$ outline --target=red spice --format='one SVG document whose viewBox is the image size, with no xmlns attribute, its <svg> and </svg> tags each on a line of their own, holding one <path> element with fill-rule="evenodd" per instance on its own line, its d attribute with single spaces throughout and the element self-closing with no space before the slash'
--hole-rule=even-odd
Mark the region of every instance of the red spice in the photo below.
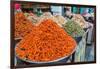
<svg viewBox="0 0 100 69">
<path fill-rule="evenodd" d="M 69 56 L 75 48 L 76 46 L 76 41 L 70 36 L 61 28 L 53 21 L 49 19 L 45 19 L 47 20 L 43 20 L 40 25 L 34 28 L 32 32 L 23 38 L 23 40 L 21 40 L 21 42 L 17 45 L 16 49 L 16 53 L 19 58 L 24 59 L 26 58 L 27 60 L 34 61 L 41 61 L 45 62 L 55 60 L 65 56 Z"/>
<path fill-rule="evenodd" d="M 15 16 L 15 38 L 22 38 L 32 31 L 33 26 L 34 27 L 32 23 L 33 22 L 31 22 L 26 18 L 22 12 L 18 12 L 20 13 L 16 13 Z"/>
</svg>

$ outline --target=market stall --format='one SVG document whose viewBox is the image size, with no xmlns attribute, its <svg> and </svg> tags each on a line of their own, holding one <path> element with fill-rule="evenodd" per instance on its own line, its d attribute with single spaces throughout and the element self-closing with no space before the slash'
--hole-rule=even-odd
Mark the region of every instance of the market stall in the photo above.
<svg viewBox="0 0 100 69">
<path fill-rule="evenodd" d="M 15 29 L 14 33 L 15 45 L 14 44 L 15 50 L 15 65 L 18 66 L 22 65 L 39 64 L 49 64 L 66 63 L 85 62 L 86 60 L 86 53 L 87 43 L 93 44 L 92 39 L 93 39 L 92 35 L 91 35 L 94 28 L 93 27 L 94 25 L 85 19 L 82 11 L 82 9 L 80 13 L 80 7 L 62 6 L 51 6 L 47 4 L 43 5 L 44 4 L 39 5 L 30 3 L 29 4 L 15 5 L 15 14 L 14 12 L 15 20 Z M 76 9 L 78 10 L 75 10 Z"/>
</svg>

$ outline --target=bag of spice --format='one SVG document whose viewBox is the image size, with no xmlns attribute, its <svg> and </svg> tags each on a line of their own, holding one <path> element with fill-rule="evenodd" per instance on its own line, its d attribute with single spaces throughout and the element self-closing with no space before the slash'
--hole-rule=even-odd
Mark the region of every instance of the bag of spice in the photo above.
<svg viewBox="0 0 100 69">
<path fill-rule="evenodd" d="M 83 15 L 77 14 L 73 14 L 73 18 L 71 20 L 75 21 L 77 23 L 83 28 L 87 28 L 87 24 L 83 17 L 81 16 Z"/>
<path fill-rule="evenodd" d="M 83 36 L 85 32 L 81 26 L 79 24 L 72 20 L 68 20 L 66 23 L 66 24 L 63 25 L 63 27 L 67 33 L 73 37 L 79 37 Z"/>
<path fill-rule="evenodd" d="M 58 25 L 59 23 L 62 28 L 62 25 L 66 23 L 67 21 L 68 20 L 63 17 L 64 16 L 58 15 L 53 16 L 58 20 Z"/>
<path fill-rule="evenodd" d="M 60 15 L 57 15 L 53 16 L 50 12 L 44 12 L 46 13 L 42 13 L 44 14 L 40 16 L 39 20 L 40 20 L 37 25 L 41 23 L 42 20 L 46 19 L 50 19 L 54 21 L 56 23 L 61 27 L 63 27 L 61 26 L 67 22 L 67 21 L 64 17 Z"/>
</svg>

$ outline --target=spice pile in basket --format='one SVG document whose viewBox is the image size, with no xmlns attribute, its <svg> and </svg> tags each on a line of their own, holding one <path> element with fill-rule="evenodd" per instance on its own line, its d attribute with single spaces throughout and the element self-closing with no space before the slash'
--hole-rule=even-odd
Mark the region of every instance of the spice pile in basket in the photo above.
<svg viewBox="0 0 100 69">
<path fill-rule="evenodd" d="M 63 27 L 68 34 L 73 37 L 82 37 L 83 36 L 85 32 L 81 26 L 74 21 L 72 20 L 68 20 L 63 26 Z"/>
<path fill-rule="evenodd" d="M 32 31 L 32 29 L 34 26 L 31 21 L 30 21 L 26 18 L 22 12 L 19 12 L 15 14 L 15 38 L 22 38 Z"/>
<path fill-rule="evenodd" d="M 72 20 L 74 21 L 83 28 L 87 28 L 87 26 L 86 22 L 82 16 L 83 15 L 78 14 L 74 14 Z"/>
<path fill-rule="evenodd" d="M 71 55 L 74 50 L 76 46 L 76 41 L 70 36 L 58 25 L 57 24 L 57 23 L 50 19 L 44 19 L 39 25 L 32 29 L 34 30 L 30 31 L 32 32 L 30 33 L 23 38 L 16 47 L 15 52 L 16 50 L 16 54 L 20 59 L 36 62 L 46 62 L 56 60 L 63 57 Z"/>
</svg>

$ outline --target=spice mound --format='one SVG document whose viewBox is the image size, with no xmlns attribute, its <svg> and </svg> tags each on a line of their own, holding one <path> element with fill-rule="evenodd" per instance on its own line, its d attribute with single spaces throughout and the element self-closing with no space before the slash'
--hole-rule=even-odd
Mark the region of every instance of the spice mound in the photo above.
<svg viewBox="0 0 100 69">
<path fill-rule="evenodd" d="M 70 36 L 60 27 L 52 20 L 48 19 L 44 19 L 41 23 L 42 24 L 40 24 L 33 29 L 33 31 L 23 38 L 16 47 L 15 49 L 17 57 L 20 57 L 18 58 L 34 62 L 47 62 L 59 59 L 60 58 L 68 56 L 72 54 L 72 53 L 75 49 L 76 45 L 76 41 Z"/>
<path fill-rule="evenodd" d="M 80 25 L 80 27 L 85 28 L 87 28 L 87 26 L 86 22 L 82 16 L 83 15 L 78 14 L 74 14 L 72 20 L 76 22 L 76 23 Z"/>
<path fill-rule="evenodd" d="M 15 38 L 22 38 L 32 31 L 32 29 L 34 26 L 31 21 L 30 21 L 26 18 L 22 12 L 18 12 L 20 13 L 16 13 L 15 16 Z"/>
<path fill-rule="evenodd" d="M 85 32 L 81 26 L 74 21 L 72 20 L 68 20 L 66 24 L 64 25 L 63 26 L 63 27 L 68 34 L 73 37 L 79 37 L 83 36 Z"/>
</svg>

